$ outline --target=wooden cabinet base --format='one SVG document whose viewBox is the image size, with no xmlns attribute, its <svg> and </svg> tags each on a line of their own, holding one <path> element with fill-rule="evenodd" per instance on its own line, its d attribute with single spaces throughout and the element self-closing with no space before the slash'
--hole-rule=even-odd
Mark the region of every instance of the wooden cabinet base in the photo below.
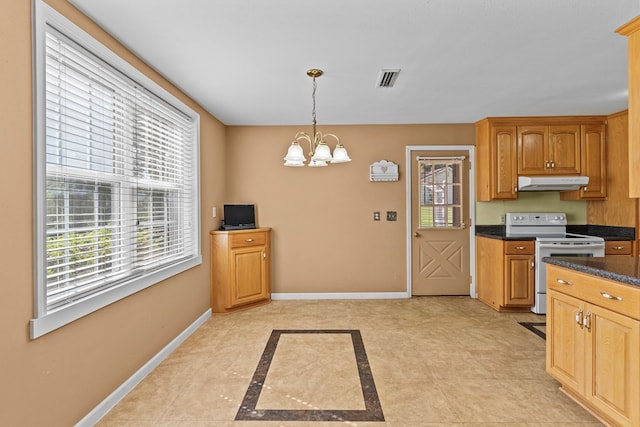
<svg viewBox="0 0 640 427">
<path fill-rule="evenodd" d="M 224 316 L 234 312 L 245 310 L 265 305 L 269 304 L 271 301 L 270 297 L 269 299 L 243 305 L 232 308 L 221 308 L 215 311 L 212 311 L 212 316 Z"/>
<path fill-rule="evenodd" d="M 213 314 L 224 314 L 257 306 L 270 302 L 271 296 L 271 278 L 270 229 L 266 228 L 259 229 L 224 231 L 210 231 L 211 257 L 211 306 Z"/>
<path fill-rule="evenodd" d="M 579 405 L 586 411 L 599 421 L 606 426 L 616 426 L 618 425 L 614 422 L 605 418 L 600 414 L 592 410 L 592 408 L 577 394 L 570 389 L 561 385 L 558 389 L 561 391 L 571 399 Z"/>
</svg>

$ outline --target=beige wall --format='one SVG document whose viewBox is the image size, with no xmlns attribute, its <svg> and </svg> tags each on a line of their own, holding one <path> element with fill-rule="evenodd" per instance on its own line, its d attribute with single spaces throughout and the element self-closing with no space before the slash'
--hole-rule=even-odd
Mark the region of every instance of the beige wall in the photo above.
<svg viewBox="0 0 640 427">
<path fill-rule="evenodd" d="M 0 303 L 0 426 L 70 426 L 82 418 L 153 356 L 209 308 L 209 270 L 207 238 L 208 230 L 217 226 L 217 220 L 211 219 L 210 206 L 223 196 L 225 175 L 224 154 L 225 127 L 152 71 L 63 0 L 48 0 L 50 4 L 201 114 L 201 176 L 203 264 L 162 283 L 120 301 L 33 341 L 28 338 L 28 324 L 33 315 L 32 126 L 31 41 L 31 0 L 12 0 L 3 2 L 0 18 L 0 121 L 2 152 L 2 166 L 0 170 L 1 208 L 0 235 L 0 285 L 3 293 Z"/>
<path fill-rule="evenodd" d="M 353 159 L 351 163 L 331 165 L 325 168 L 291 168 L 283 166 L 283 158 L 296 131 L 310 131 L 310 126 L 282 127 L 229 127 L 227 133 L 227 202 L 256 203 L 259 225 L 273 228 L 273 293 L 382 292 L 406 292 L 406 211 L 405 207 L 406 183 L 405 147 L 409 145 L 474 145 L 475 131 L 473 124 L 453 124 L 448 125 L 331 126 L 320 126 L 320 130 L 338 135 Z M 399 182 L 369 182 L 369 164 L 383 159 L 400 164 L 400 178 Z M 389 223 L 385 220 L 386 211 L 397 211 L 398 221 Z M 380 211 L 383 218 L 380 222 L 373 221 L 373 211 Z"/>
</svg>

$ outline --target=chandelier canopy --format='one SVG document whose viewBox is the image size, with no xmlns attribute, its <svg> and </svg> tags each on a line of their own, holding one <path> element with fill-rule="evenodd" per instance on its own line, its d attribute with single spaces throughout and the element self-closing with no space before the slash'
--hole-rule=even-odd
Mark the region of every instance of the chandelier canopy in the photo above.
<svg viewBox="0 0 640 427">
<path fill-rule="evenodd" d="M 300 145 L 300 141 L 305 141 L 309 143 L 310 149 L 309 155 L 311 159 L 308 166 L 313 167 L 325 167 L 330 163 L 343 163 L 352 161 L 346 150 L 336 135 L 332 134 L 323 134 L 316 130 L 317 123 L 316 118 L 316 88 L 317 90 L 316 78 L 322 75 L 324 71 L 317 69 L 311 69 L 307 71 L 307 75 L 313 79 L 313 84 L 312 99 L 313 103 L 312 116 L 312 137 L 304 132 L 298 132 L 295 136 L 284 159 L 285 161 L 284 165 L 294 167 L 302 167 L 307 159 L 304 155 L 303 149 Z M 332 155 L 331 151 L 326 141 L 326 138 L 335 139 L 336 145 Z"/>
</svg>

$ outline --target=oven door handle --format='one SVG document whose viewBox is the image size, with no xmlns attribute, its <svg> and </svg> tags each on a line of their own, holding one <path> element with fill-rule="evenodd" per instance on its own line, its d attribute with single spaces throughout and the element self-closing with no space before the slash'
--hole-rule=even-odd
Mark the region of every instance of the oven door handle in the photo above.
<svg viewBox="0 0 640 427">
<path fill-rule="evenodd" d="M 604 243 L 593 242 L 577 243 L 574 242 L 570 243 L 566 243 L 558 242 L 556 243 L 539 243 L 538 246 L 540 248 L 566 248 L 587 249 L 591 249 L 591 248 L 595 249 L 606 248 Z"/>
</svg>

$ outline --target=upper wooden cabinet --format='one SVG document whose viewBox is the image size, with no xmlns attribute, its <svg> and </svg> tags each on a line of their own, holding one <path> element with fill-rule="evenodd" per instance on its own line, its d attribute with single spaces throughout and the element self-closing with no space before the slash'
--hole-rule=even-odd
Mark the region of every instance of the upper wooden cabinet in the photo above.
<svg viewBox="0 0 640 427">
<path fill-rule="evenodd" d="M 568 196 L 565 200 L 577 200 L 581 199 L 600 200 L 606 198 L 605 133 L 606 116 L 571 116 L 569 117 L 520 117 L 486 118 L 476 123 L 476 149 L 477 165 L 476 172 L 477 200 L 481 201 L 517 199 L 517 176 L 546 175 L 588 175 L 591 183 L 585 188 Z"/>
<path fill-rule="evenodd" d="M 629 124 L 628 155 L 629 175 L 628 179 L 629 185 L 629 192 L 628 197 L 635 198 L 640 198 L 640 170 L 637 166 L 640 162 L 640 15 L 616 30 L 620 34 L 628 37 L 628 102 Z"/>
<path fill-rule="evenodd" d="M 589 181 L 588 185 L 578 190 L 566 192 L 562 192 L 560 196 L 560 200 L 605 200 L 607 196 L 606 148 L 605 124 L 596 123 L 594 124 L 583 125 L 580 127 L 581 155 L 581 174 L 589 177 Z"/>
<path fill-rule="evenodd" d="M 484 201 L 493 200 L 517 199 L 516 147 L 517 129 L 515 125 L 495 125 L 489 118 L 476 123 L 477 184 L 477 200 Z"/>
<path fill-rule="evenodd" d="M 565 126 L 559 125 L 550 126 L 532 125 L 518 126 L 517 146 L 518 156 L 518 175 L 546 175 L 550 174 L 563 175 L 576 175 L 580 174 L 581 147 L 580 142 L 580 125 L 569 125 Z"/>
</svg>

